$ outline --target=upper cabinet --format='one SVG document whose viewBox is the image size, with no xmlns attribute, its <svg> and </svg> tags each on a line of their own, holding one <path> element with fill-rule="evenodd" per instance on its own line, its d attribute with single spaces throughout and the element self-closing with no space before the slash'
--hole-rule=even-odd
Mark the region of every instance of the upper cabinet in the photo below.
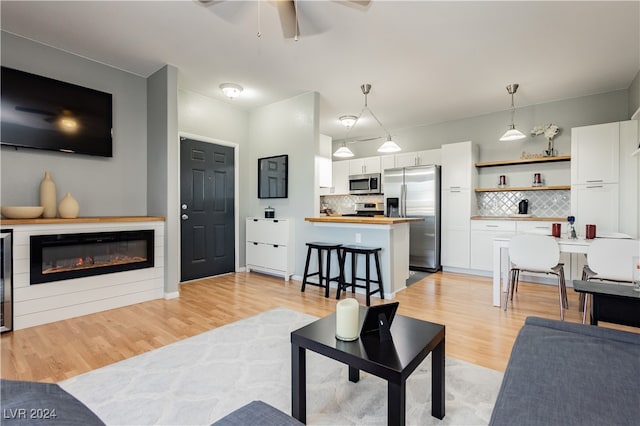
<svg viewBox="0 0 640 426">
<path fill-rule="evenodd" d="M 474 166 L 478 155 L 478 147 L 470 141 L 462 142 L 443 145 L 441 154 L 442 164 L 442 188 L 445 189 L 457 188 L 462 189 L 469 189 L 474 188 L 477 178 L 477 173 Z"/>
<path fill-rule="evenodd" d="M 441 158 L 441 149 L 433 149 L 429 150 L 425 150 L 421 151 L 404 153 L 395 155 L 395 167 L 406 167 L 435 164 L 439 165 L 442 163 Z"/>
<path fill-rule="evenodd" d="M 605 124 L 573 128 L 571 134 L 571 184 L 619 183 L 619 170 L 620 122 Z"/>
<path fill-rule="evenodd" d="M 638 135 L 637 124 L 633 121 L 618 122 L 574 128 L 572 129 L 571 154 L 572 158 L 571 165 L 571 212 L 576 218 L 576 229 L 581 230 L 587 222 L 596 224 L 599 232 L 621 232 L 636 237 L 638 236 L 639 175 L 637 158 L 631 155 L 637 147 Z"/>
<path fill-rule="evenodd" d="M 387 155 L 384 155 L 380 157 L 381 163 L 381 168 L 383 172 L 387 169 L 391 169 L 397 167 L 396 162 L 395 155 L 391 154 Z"/>
<path fill-rule="evenodd" d="M 374 157 L 368 157 L 350 160 L 349 161 L 349 174 L 354 175 L 374 173 L 381 173 L 381 160 L 379 156 Z"/>
<path fill-rule="evenodd" d="M 337 161 L 333 163 L 333 172 L 332 177 L 333 187 L 330 192 L 331 194 L 340 195 L 349 194 L 349 185 L 348 181 L 349 173 L 349 161 Z"/>
</svg>

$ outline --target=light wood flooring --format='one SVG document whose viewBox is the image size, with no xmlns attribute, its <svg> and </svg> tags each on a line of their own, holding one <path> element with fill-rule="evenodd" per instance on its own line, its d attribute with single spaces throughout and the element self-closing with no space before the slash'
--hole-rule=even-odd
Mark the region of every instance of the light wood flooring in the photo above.
<svg viewBox="0 0 640 426">
<path fill-rule="evenodd" d="M 0 341 L 1 359 L 0 374 L 1 378 L 57 382 L 183 339 L 275 307 L 286 307 L 320 317 L 335 312 L 335 289 L 331 298 L 325 299 L 321 288 L 309 286 L 304 293 L 300 292 L 300 282 L 284 280 L 256 273 L 237 273 L 181 284 L 179 299 L 157 300 L 26 329 L 3 333 Z M 430 275 L 397 294 L 400 314 L 446 325 L 446 355 L 500 371 L 505 369 L 514 340 L 526 317 L 531 315 L 557 319 L 559 315 L 557 287 L 523 282 L 507 312 L 491 305 L 491 279 L 482 277 L 442 272 Z M 570 309 L 566 314 L 566 321 L 580 322 L 577 295 L 569 288 Z M 357 294 L 356 298 L 364 305 L 364 296 Z M 376 297 L 372 304 L 380 303 Z"/>
</svg>

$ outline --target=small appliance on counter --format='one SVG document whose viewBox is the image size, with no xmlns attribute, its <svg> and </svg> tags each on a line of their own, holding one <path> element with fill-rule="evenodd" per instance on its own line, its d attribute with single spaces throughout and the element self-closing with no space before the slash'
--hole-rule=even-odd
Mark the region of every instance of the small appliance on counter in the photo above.
<svg viewBox="0 0 640 426">
<path fill-rule="evenodd" d="M 355 203 L 355 208 L 356 212 L 352 214 L 344 214 L 341 216 L 352 216 L 373 217 L 377 215 L 384 215 L 384 203 L 373 202 L 369 203 L 363 202 L 365 203 Z"/>
<path fill-rule="evenodd" d="M 518 204 L 518 214 L 523 215 L 528 214 L 529 202 L 529 200 L 527 199 L 522 199 Z"/>
<path fill-rule="evenodd" d="M 264 217 L 267 218 L 275 218 L 275 209 L 269 206 L 268 207 L 264 209 Z"/>
</svg>

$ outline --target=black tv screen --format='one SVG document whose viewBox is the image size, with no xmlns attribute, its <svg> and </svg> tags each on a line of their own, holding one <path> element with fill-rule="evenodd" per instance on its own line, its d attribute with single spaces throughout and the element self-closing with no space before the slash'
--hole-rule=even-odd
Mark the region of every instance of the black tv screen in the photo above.
<svg viewBox="0 0 640 426">
<path fill-rule="evenodd" d="M 60 151 L 107 157 L 112 157 L 112 95 L 107 93 L 5 67 L 2 66 L 0 83 L 1 105 L 0 141 L 2 145 Z"/>
</svg>

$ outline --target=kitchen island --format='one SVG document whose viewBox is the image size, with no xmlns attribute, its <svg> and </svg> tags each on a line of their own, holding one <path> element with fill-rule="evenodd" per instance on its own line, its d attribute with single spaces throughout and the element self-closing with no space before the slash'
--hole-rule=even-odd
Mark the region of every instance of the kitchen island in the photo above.
<svg viewBox="0 0 640 426">
<path fill-rule="evenodd" d="M 403 290 L 406 286 L 406 281 L 409 277 L 409 223 L 423 221 L 423 218 L 407 218 L 376 216 L 372 217 L 354 216 L 326 216 L 324 217 L 309 217 L 304 220 L 312 223 L 317 232 L 314 232 L 315 241 L 332 242 L 347 245 L 358 245 L 381 248 L 380 257 L 384 295 L 385 299 L 393 299 L 396 292 Z M 359 261 L 358 266 L 358 276 L 364 276 L 364 261 Z M 335 268 L 332 263 L 332 270 Z"/>
</svg>

